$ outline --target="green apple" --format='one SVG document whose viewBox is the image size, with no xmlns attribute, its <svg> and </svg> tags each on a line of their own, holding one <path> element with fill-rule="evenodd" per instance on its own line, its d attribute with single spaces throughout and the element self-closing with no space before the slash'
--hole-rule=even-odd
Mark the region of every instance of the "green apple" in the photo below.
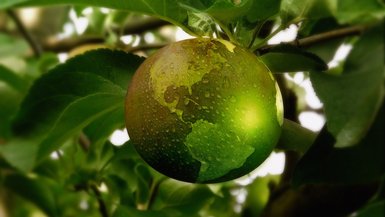
<svg viewBox="0 0 385 217">
<path fill-rule="evenodd" d="M 280 91 L 276 82 L 270 71 L 259 58 L 247 50 L 223 40 L 203 38 L 197 38 L 173 43 L 161 49 L 145 60 L 136 72 L 129 87 L 126 99 L 126 125 L 130 138 L 138 152 L 146 162 L 158 171 L 170 177 L 187 182 L 200 183 L 211 183 L 231 180 L 251 172 L 267 158 L 274 148 L 280 136 L 283 119 L 283 105 Z"/>
</svg>

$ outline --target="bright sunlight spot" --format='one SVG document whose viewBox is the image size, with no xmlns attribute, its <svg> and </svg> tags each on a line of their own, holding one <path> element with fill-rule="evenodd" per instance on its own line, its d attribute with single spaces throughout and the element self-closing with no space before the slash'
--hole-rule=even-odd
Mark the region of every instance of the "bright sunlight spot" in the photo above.
<svg viewBox="0 0 385 217">
<path fill-rule="evenodd" d="M 182 40 L 194 38 L 194 37 L 190 35 L 181 29 L 182 28 L 177 27 L 177 29 L 175 35 L 175 39 L 176 41 L 180 41 Z"/>
<path fill-rule="evenodd" d="M 267 175 L 278 175 L 283 173 L 285 162 L 285 157 L 284 153 L 282 153 L 272 152 L 270 156 L 256 169 L 248 175 L 236 180 L 237 183 L 241 185 L 247 185 L 251 183 L 257 177 L 263 177 Z"/>
<path fill-rule="evenodd" d="M 113 145 L 117 146 L 121 146 L 122 145 L 129 140 L 129 137 L 126 129 L 122 130 L 115 130 L 110 137 L 110 141 Z"/>
<path fill-rule="evenodd" d="M 256 178 L 258 176 L 262 177 L 268 175 L 268 174 L 273 175 L 278 175 L 282 173 L 284 168 L 285 161 L 285 157 L 284 153 L 280 153 L 274 152 L 265 160 L 265 162 L 258 167 L 255 171 Z"/>
<path fill-rule="evenodd" d="M 103 181 L 98 188 L 99 191 L 102 192 L 108 192 L 108 190 L 107 186 Z"/>
<path fill-rule="evenodd" d="M 135 38 L 131 35 L 127 35 L 125 36 L 121 36 L 120 39 L 123 43 L 127 45 L 128 44 L 132 43 L 134 39 Z"/>
<path fill-rule="evenodd" d="M 298 28 L 297 26 L 292 24 L 288 28 L 281 31 L 271 38 L 268 42 L 268 44 L 278 44 L 282 42 L 289 42 L 295 40 L 296 36 L 297 36 Z"/>
<path fill-rule="evenodd" d="M 39 10 L 35 8 L 26 8 L 22 10 L 20 10 L 20 15 L 19 15 L 23 21 L 23 23 L 27 26 L 31 26 L 35 25 L 35 24 L 38 20 L 38 18 Z"/>
<path fill-rule="evenodd" d="M 341 61 L 343 61 L 347 56 L 351 50 L 352 48 L 352 46 L 347 44 L 342 44 L 337 50 L 333 58 L 328 64 L 329 68 L 337 67 Z"/>
<path fill-rule="evenodd" d="M 85 200 L 81 200 L 79 204 L 79 208 L 82 210 L 88 210 L 89 208 L 89 203 Z"/>
<path fill-rule="evenodd" d="M 68 58 L 68 54 L 66 53 L 60 53 L 59 52 L 58 57 L 60 63 L 64 63 Z"/>
<path fill-rule="evenodd" d="M 69 13 L 69 16 L 73 23 L 74 23 L 76 32 L 78 34 L 83 34 L 87 27 L 89 23 L 89 22 L 88 18 L 84 17 L 78 17 L 73 9 L 71 9 Z"/>
<path fill-rule="evenodd" d="M 93 13 L 93 8 L 91 7 L 86 7 L 86 8 L 82 10 L 82 14 L 85 15 L 85 16 L 90 15 Z"/>
<path fill-rule="evenodd" d="M 59 159 L 62 154 L 63 156 L 63 151 L 59 150 L 57 151 L 55 151 L 50 154 L 50 158 L 53 160 L 58 160 Z"/>
<path fill-rule="evenodd" d="M 317 113 L 316 112 L 306 111 L 307 112 L 302 112 L 299 116 L 299 120 L 302 126 L 309 129 L 309 130 L 316 131 L 320 131 L 323 126 L 325 122 L 325 120 L 324 116 Z"/>
<path fill-rule="evenodd" d="M 308 105 L 310 107 L 314 109 L 318 109 L 322 108 L 323 104 L 322 103 L 316 95 L 311 82 L 309 78 L 306 79 L 299 83 L 297 84 L 304 88 L 306 93 L 305 98 L 306 102 Z"/>
<path fill-rule="evenodd" d="M 148 43 L 154 43 L 155 41 L 155 37 L 153 33 L 149 32 L 144 35 L 144 40 Z"/>
</svg>

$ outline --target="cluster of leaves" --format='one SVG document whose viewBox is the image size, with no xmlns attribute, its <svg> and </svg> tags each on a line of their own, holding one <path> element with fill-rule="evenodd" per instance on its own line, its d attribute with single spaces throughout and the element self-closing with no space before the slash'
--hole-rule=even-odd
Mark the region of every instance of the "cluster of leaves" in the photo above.
<svg viewBox="0 0 385 217">
<path fill-rule="evenodd" d="M 14 7 L 57 5 L 74 5 L 73 10 L 79 14 L 86 8 L 95 7 L 88 19 L 90 24 L 84 35 L 98 34 L 102 36 L 104 45 L 119 47 L 119 34 L 112 30 L 116 24 L 120 32 L 129 20 L 144 18 L 137 13 L 158 17 L 178 26 L 193 35 L 217 37 L 227 39 L 256 53 L 277 74 L 304 71 L 308 75 L 317 94 L 323 103 L 327 125 L 314 140 L 304 138 L 304 130 L 292 124 L 285 125 L 279 148 L 296 151 L 301 158 L 290 177 L 291 184 L 289 190 L 279 196 L 273 193 L 282 191 L 286 180 L 279 182 L 277 177 L 258 178 L 246 186 L 231 182 L 214 185 L 193 185 L 172 180 L 157 173 L 147 166 L 138 156 L 129 141 L 120 147 L 112 145 L 109 139 L 111 133 L 124 127 L 124 97 L 131 77 L 144 58 L 122 51 L 98 50 L 85 53 L 60 64 L 56 54 L 44 51 L 33 56 L 29 55 L 29 47 L 25 39 L 12 37 L 12 32 L 0 33 L 0 201 L 8 211 L 10 216 L 31 216 L 35 211 L 51 216 L 159 216 L 259 216 L 264 208 L 264 216 L 332 216 L 345 215 L 356 211 L 359 217 L 372 216 L 381 211 L 384 205 L 384 188 L 367 188 L 383 184 L 384 172 L 384 89 L 384 28 L 385 4 L 377 0 L 232 0 L 175 0 L 153 1 L 145 0 L 129 1 L 113 0 L 109 1 L 95 0 L 6 0 L 0 2 L 0 8 L 10 14 Z M 325 213 L 322 195 L 332 197 L 337 191 L 323 186 L 362 186 L 367 194 L 360 194 L 363 200 L 352 206 L 347 197 L 341 199 L 348 201 L 335 214 Z M 292 43 L 272 47 L 265 45 L 270 38 L 290 25 L 299 25 L 297 44 L 301 45 L 301 40 L 335 30 L 339 36 L 328 40 L 321 40 L 299 47 Z M 326 63 L 330 61 L 342 44 L 349 44 L 352 48 L 347 58 L 336 67 L 326 70 Z M 244 189 L 247 193 L 246 201 L 239 205 L 233 193 Z M 300 197 L 311 198 L 311 202 L 298 209 L 292 202 Z M 311 184 L 325 193 L 318 197 L 310 197 L 307 188 Z M 100 12 L 97 7 L 116 9 L 107 14 Z M 352 29 L 362 34 L 353 37 L 347 33 Z M 68 7 L 64 7 L 65 21 L 69 20 Z M 6 15 L 0 11 L 0 25 L 8 26 L 11 21 L 2 25 L 1 18 Z M 288 92 L 294 91 L 289 88 L 283 88 L 285 100 Z M 305 108 L 293 108 L 295 116 Z M 155 31 L 161 41 L 169 42 Z M 329 199 L 328 206 L 337 200 Z M 290 101 L 289 106 L 297 106 Z"/>
</svg>

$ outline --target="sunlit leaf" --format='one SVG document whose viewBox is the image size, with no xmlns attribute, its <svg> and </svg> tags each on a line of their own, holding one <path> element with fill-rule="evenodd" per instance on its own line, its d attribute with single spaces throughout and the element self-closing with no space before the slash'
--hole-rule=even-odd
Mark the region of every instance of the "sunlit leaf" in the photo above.
<svg viewBox="0 0 385 217">
<path fill-rule="evenodd" d="M 59 66 L 37 80 L 22 104 L 15 121 L 14 128 L 14 133 L 18 138 L 8 144 L 19 148 L 20 152 L 4 154 L 7 156 L 14 156 L 9 160 L 15 163 L 12 159 L 18 159 L 17 155 L 24 156 L 29 154 L 24 152 L 23 144 L 28 145 L 33 141 L 36 147 L 37 153 L 29 152 L 31 161 L 37 160 L 39 161 L 58 148 L 68 139 L 77 133 L 93 121 L 110 112 L 114 112 L 118 108 L 124 106 L 124 96 L 130 79 L 136 69 L 143 59 L 133 55 L 122 52 L 106 50 L 97 50 L 78 56 Z M 4 149 L 13 149 L 9 147 Z"/>
<path fill-rule="evenodd" d="M 86 0 L 59 0 L 55 1 L 47 0 L 27 0 L 21 1 L 11 1 L 7 4 L 0 5 L 0 9 L 14 5 L 20 5 L 17 3 L 22 3 L 21 6 L 39 6 L 54 5 L 63 4 L 74 5 L 89 6 L 102 7 L 122 10 L 126 10 L 134 12 L 142 13 L 159 17 L 181 26 L 183 27 L 187 20 L 187 14 L 186 10 L 179 5 L 177 0 L 165 0 L 161 1 L 145 0 L 132 0 L 128 1 L 120 0 L 111 0 L 107 1 L 103 0 L 96 0 L 92 1 Z"/>
<path fill-rule="evenodd" d="M 338 8 L 336 16 L 339 22 L 343 24 L 350 23 L 358 23 L 371 22 L 376 20 L 380 20 L 385 17 L 385 4 L 383 1 L 375 0 L 345 0 L 343 1 L 338 1 Z"/>
<path fill-rule="evenodd" d="M 160 184 L 159 189 L 159 195 L 153 206 L 157 209 L 162 209 L 162 210 L 170 208 L 180 211 L 182 213 L 197 213 L 207 204 L 209 200 L 214 198 L 215 195 L 211 191 L 207 186 L 203 185 L 196 185 L 182 182 L 171 179 L 167 179 Z"/>
<path fill-rule="evenodd" d="M 12 37 L 12 36 L 0 33 L 0 59 L 6 57 L 13 56 L 17 56 L 25 54 L 28 50 L 29 48 L 27 43 L 23 40 L 19 38 Z M 0 5 L 0 9 L 3 2 L 3 1 L 1 1 Z M 7 1 L 8 0 L 4 1 L 7 2 Z"/>
</svg>

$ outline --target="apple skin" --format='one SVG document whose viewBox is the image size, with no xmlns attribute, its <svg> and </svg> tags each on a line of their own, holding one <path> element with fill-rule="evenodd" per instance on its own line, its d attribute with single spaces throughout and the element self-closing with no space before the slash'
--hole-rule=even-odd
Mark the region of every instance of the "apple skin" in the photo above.
<svg viewBox="0 0 385 217">
<path fill-rule="evenodd" d="M 159 50 L 144 61 L 137 70 L 129 86 L 126 98 L 126 108 L 125 115 L 127 129 L 131 140 L 141 157 L 154 169 L 172 178 L 193 183 L 213 183 L 231 180 L 245 175 L 253 170 L 267 158 L 274 148 L 280 136 L 283 119 L 283 108 L 281 94 L 275 80 L 268 68 L 255 55 L 244 49 L 223 40 L 203 38 L 196 38 L 173 43 Z"/>
</svg>

